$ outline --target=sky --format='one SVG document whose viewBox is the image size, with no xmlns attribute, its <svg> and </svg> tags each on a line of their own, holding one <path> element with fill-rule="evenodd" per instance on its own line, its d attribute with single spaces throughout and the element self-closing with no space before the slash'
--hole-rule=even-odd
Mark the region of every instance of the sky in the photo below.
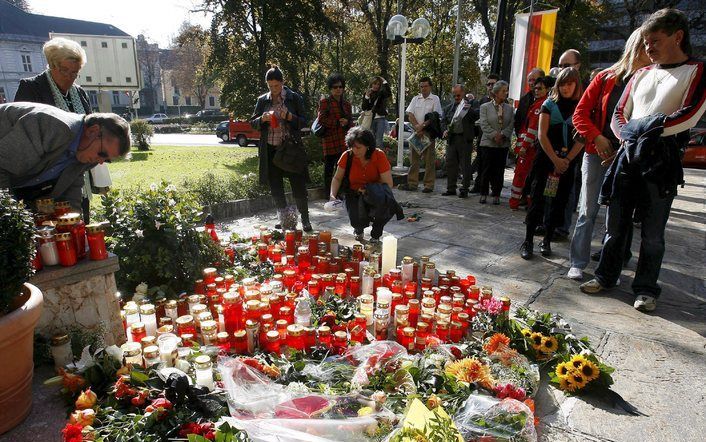
<svg viewBox="0 0 706 442">
<path fill-rule="evenodd" d="M 197 0 L 118 0 L 114 1 L 102 0 L 28 0 L 29 5 L 32 13 L 105 23 L 112 25 L 135 37 L 139 34 L 147 35 L 149 41 L 158 43 L 161 49 L 168 47 L 172 39 L 176 34 L 181 24 L 186 21 L 206 27 L 210 26 L 210 18 L 201 13 L 189 12 L 201 3 Z"/>
</svg>

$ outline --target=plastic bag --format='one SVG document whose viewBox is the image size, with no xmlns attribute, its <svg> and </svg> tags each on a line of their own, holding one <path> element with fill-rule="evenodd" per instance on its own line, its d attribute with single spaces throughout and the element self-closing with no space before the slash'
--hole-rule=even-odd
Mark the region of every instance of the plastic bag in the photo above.
<svg viewBox="0 0 706 442">
<path fill-rule="evenodd" d="M 222 376 L 224 389 L 227 393 L 229 406 L 232 416 L 253 417 L 270 417 L 275 406 L 293 398 L 292 393 L 285 390 L 285 386 L 275 383 L 263 373 L 248 365 L 238 358 L 220 358 L 218 362 L 218 368 Z"/>
<path fill-rule="evenodd" d="M 523 403 L 513 399 L 506 399 L 500 400 L 493 397 L 481 395 L 470 395 L 463 408 L 454 416 L 453 421 L 465 440 L 474 440 L 483 436 L 491 436 L 495 442 L 512 441 L 534 442 L 538 440 L 534 424 L 534 415 L 528 406 Z"/>
<path fill-rule="evenodd" d="M 389 372 L 397 371 L 401 365 L 401 358 L 408 355 L 407 350 L 395 341 L 375 341 L 370 344 L 366 345 L 350 347 L 343 357 L 358 365 L 351 381 L 352 385 L 359 387 L 366 387 L 369 383 L 369 376 L 382 370 Z"/>
</svg>

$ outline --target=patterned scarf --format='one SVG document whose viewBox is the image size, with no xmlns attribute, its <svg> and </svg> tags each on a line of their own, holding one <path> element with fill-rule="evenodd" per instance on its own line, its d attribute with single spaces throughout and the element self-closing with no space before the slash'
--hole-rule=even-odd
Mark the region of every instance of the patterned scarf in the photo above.
<svg viewBox="0 0 706 442">
<path fill-rule="evenodd" d="M 71 112 L 66 102 L 65 95 L 63 95 L 54 81 L 49 70 L 46 71 L 46 73 L 52 93 L 54 98 L 55 106 L 67 112 Z M 77 87 L 73 84 L 69 89 L 68 94 L 72 104 L 75 113 L 80 114 L 86 114 L 85 110 L 80 98 Z"/>
</svg>

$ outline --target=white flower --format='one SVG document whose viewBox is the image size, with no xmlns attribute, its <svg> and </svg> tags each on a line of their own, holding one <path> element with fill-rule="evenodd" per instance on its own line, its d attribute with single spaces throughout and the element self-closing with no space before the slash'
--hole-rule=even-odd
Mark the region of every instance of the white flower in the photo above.
<svg viewBox="0 0 706 442">
<path fill-rule="evenodd" d="M 176 201 L 174 199 L 170 198 L 168 201 L 169 206 L 174 206 L 176 205 Z"/>
<path fill-rule="evenodd" d="M 143 232 L 143 230 L 139 230 L 139 229 L 135 231 L 136 236 L 140 238 L 143 238 L 144 237 Z"/>
<path fill-rule="evenodd" d="M 302 394 L 306 394 L 310 393 L 310 391 L 308 387 L 304 384 L 300 382 L 292 382 L 286 386 L 285 391 L 289 393 L 293 393 L 296 394 L 300 393 Z"/>
<path fill-rule="evenodd" d="M 156 183 L 151 183 L 149 187 L 151 191 L 156 191 L 158 187 Z"/>
<path fill-rule="evenodd" d="M 157 230 L 161 230 L 160 229 L 163 224 L 164 223 L 158 222 L 160 221 L 155 220 L 155 227 Z"/>
<path fill-rule="evenodd" d="M 105 350 L 106 354 L 110 356 L 112 358 L 117 361 L 122 362 L 123 356 L 123 350 L 119 347 L 115 345 L 112 345 L 105 348 Z"/>
<path fill-rule="evenodd" d="M 166 186 L 165 190 L 168 192 L 175 192 L 177 189 L 175 185 L 174 184 L 170 184 Z"/>
</svg>

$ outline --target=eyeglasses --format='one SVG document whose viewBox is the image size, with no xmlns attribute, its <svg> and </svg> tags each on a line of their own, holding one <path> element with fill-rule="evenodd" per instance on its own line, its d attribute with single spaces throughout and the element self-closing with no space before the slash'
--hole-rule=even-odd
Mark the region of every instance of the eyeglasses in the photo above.
<svg viewBox="0 0 706 442">
<path fill-rule="evenodd" d="M 342 89 L 346 88 L 342 85 L 335 85 L 330 88 L 332 89 Z"/>
<path fill-rule="evenodd" d="M 57 66 L 57 71 L 63 75 L 73 77 L 78 77 L 79 73 L 79 70 L 72 70 L 68 68 L 61 66 Z"/>
<path fill-rule="evenodd" d="M 495 82 L 488 82 L 487 81 L 486 86 L 493 86 L 497 83 Z"/>
<path fill-rule="evenodd" d="M 107 163 L 111 163 L 110 156 L 107 152 L 104 151 L 103 140 L 103 136 L 102 131 L 99 135 L 99 137 L 101 141 L 100 149 L 97 155 Z"/>
<path fill-rule="evenodd" d="M 572 67 L 580 63 L 563 63 L 565 64 L 560 64 L 559 67 L 563 69 L 563 68 L 567 68 Z"/>
</svg>

